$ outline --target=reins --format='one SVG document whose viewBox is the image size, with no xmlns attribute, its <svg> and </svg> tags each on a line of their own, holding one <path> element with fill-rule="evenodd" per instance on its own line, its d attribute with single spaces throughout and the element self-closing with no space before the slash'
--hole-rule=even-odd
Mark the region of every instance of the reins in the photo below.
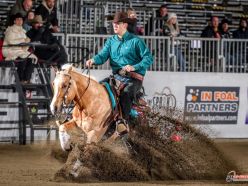
<svg viewBox="0 0 248 186">
<path fill-rule="evenodd" d="M 66 96 L 68 93 L 69 87 L 70 89 L 71 81 L 71 75 L 67 74 L 70 76 L 69 84 L 68 82 L 67 88 L 65 92 L 65 94 L 63 100 L 63 104 L 65 104 L 66 116 L 63 122 L 62 123 L 66 122 L 68 119 L 70 115 L 70 114 L 76 105 L 78 105 L 80 101 L 88 89 L 90 84 L 90 68 L 88 67 L 89 68 L 84 68 L 82 72 L 83 74 L 86 69 L 87 69 L 86 73 L 88 76 L 88 78 L 87 85 L 79 99 L 73 106 L 69 107 L 69 104 L 70 106 L 73 100 L 71 100 L 71 101 L 67 106 L 65 103 Z M 62 114 L 58 115 L 58 116 L 62 116 L 60 115 Z M 57 118 L 57 115 L 56 116 Z"/>
</svg>

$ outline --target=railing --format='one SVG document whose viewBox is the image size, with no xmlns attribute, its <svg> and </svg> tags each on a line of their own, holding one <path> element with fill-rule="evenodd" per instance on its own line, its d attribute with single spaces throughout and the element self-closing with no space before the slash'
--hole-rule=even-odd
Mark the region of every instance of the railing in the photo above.
<svg viewBox="0 0 248 186">
<path fill-rule="evenodd" d="M 220 59 L 220 40 L 216 39 L 208 38 L 191 38 L 181 37 L 179 38 L 173 38 L 172 41 L 172 46 L 171 54 L 173 57 L 173 61 L 176 67 L 175 70 L 183 71 L 198 72 L 219 72 L 224 71 L 223 66 Z"/>
<path fill-rule="evenodd" d="M 248 57 L 248 40 L 240 39 L 222 39 L 222 40 L 210 38 L 195 38 L 183 37 L 173 38 L 161 36 L 142 36 L 146 44 L 149 48 L 154 58 L 154 64 L 148 69 L 152 71 L 175 71 L 198 72 L 220 72 L 243 73 L 248 72 L 248 67 L 247 63 Z M 72 34 L 68 34 L 64 36 L 60 34 L 58 35 L 61 39 L 65 38 L 65 46 L 67 47 L 68 57 L 68 61 L 71 62 L 80 61 L 84 64 L 85 56 L 83 50 L 78 50 L 79 47 L 88 48 L 91 57 L 98 53 L 103 48 L 105 41 L 112 35 L 104 35 Z M 97 69 L 111 69 L 108 63 L 97 67 Z"/>
<path fill-rule="evenodd" d="M 0 62 L 0 72 L 1 76 L 0 83 L 0 110 L 1 114 L 0 129 L 0 141 L 9 141 L 13 142 L 18 140 L 20 144 L 26 144 L 26 126 L 29 125 L 32 130 L 32 126 L 26 116 L 27 112 L 27 108 L 24 102 L 23 97 L 24 97 L 20 83 L 15 67 L 13 62 L 9 61 L 7 62 Z"/>
<path fill-rule="evenodd" d="M 107 15 L 113 15 L 118 10 L 125 10 L 131 6 L 130 2 L 125 0 L 113 0 L 109 1 L 101 0 L 90 1 L 74 0 L 58 0 L 57 3 L 58 13 L 58 17 L 60 24 L 61 32 L 67 33 L 86 34 L 90 34 L 103 32 L 104 34 L 111 33 L 111 29 L 112 25 L 107 19 Z"/>
<path fill-rule="evenodd" d="M 248 57 L 247 54 L 248 47 L 247 49 L 248 44 L 248 40 L 242 39 L 234 39 L 236 40 L 230 39 L 223 39 L 221 42 L 221 52 L 220 50 L 221 57 L 225 66 L 226 73 L 227 72 L 247 72 L 248 68 L 247 62 Z"/>
<path fill-rule="evenodd" d="M 57 0 L 58 15 L 61 31 L 65 33 L 86 34 L 93 34 L 95 33 L 112 34 L 112 23 L 106 18 L 113 15 L 118 11 L 122 10 L 126 11 L 129 7 L 133 7 L 137 13 L 138 25 L 140 27 L 146 27 L 145 31 L 145 35 L 160 35 L 154 28 L 154 25 L 165 24 L 156 18 L 156 12 L 161 4 L 165 3 L 162 1 L 142 1 L 134 0 L 136 1 L 128 0 L 74 0 Z M 178 16 L 178 20 L 182 33 L 188 36 L 193 36 L 198 37 L 203 29 L 206 27 L 210 16 L 213 14 L 221 18 L 227 17 L 231 20 L 231 17 L 240 17 L 243 13 L 244 2 L 239 2 L 240 5 L 238 9 L 231 5 L 229 5 L 225 8 L 221 6 L 213 6 L 215 4 L 220 5 L 218 2 L 214 1 L 216 3 L 192 2 L 187 1 L 179 2 L 174 1 L 172 2 L 167 2 L 169 12 L 175 12 Z M 238 19 L 233 19 L 233 24 L 229 26 L 231 30 L 236 30 L 238 26 Z M 221 8 L 218 11 L 218 7 L 224 8 L 224 12 Z M 149 20 L 152 16 L 155 19 L 153 19 Z"/>
</svg>

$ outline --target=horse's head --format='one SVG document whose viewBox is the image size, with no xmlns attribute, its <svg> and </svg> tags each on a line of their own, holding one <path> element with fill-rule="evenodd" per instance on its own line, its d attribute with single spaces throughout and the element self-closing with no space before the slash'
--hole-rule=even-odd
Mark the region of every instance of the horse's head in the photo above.
<svg viewBox="0 0 248 186">
<path fill-rule="evenodd" d="M 72 68 L 70 65 L 70 67 L 64 70 L 60 71 L 57 72 L 55 78 L 53 82 L 54 94 L 52 101 L 50 105 L 50 109 L 52 113 L 52 114 L 56 114 L 57 112 L 61 112 L 63 103 L 66 105 L 70 104 L 73 99 L 75 98 L 76 94 L 76 84 L 71 75 L 71 72 Z"/>
</svg>

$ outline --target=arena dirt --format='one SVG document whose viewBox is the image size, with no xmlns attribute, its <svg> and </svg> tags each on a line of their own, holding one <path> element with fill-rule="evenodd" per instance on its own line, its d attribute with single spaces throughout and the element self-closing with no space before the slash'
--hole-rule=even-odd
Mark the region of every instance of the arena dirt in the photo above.
<svg viewBox="0 0 248 186">
<path fill-rule="evenodd" d="M 59 185 L 64 186 L 87 185 L 119 185 L 123 186 L 142 185 L 199 185 L 203 186 L 210 185 L 226 185 L 225 180 L 226 175 L 230 170 L 235 170 L 240 174 L 248 174 L 248 140 L 218 140 L 212 141 L 202 134 L 187 125 L 180 126 L 180 122 L 174 120 L 167 117 L 152 117 L 150 123 L 152 128 L 143 127 L 134 129 L 127 140 L 133 148 L 127 152 L 122 140 L 115 144 L 102 144 L 87 146 L 82 142 L 82 136 L 78 132 L 74 140 L 74 148 L 71 153 L 63 152 L 57 142 L 31 144 L 23 146 L 15 144 L 0 144 L 0 185 L 40 186 Z M 170 140 L 168 133 L 174 134 L 175 132 L 181 135 L 183 140 L 179 142 L 174 142 Z M 158 127 L 164 127 L 165 133 L 161 136 Z M 175 130 L 175 125 L 184 128 L 181 130 Z M 155 125 L 158 123 L 166 123 L 166 125 Z M 79 144 L 77 140 L 81 140 Z"/>
<path fill-rule="evenodd" d="M 175 186 L 177 185 L 192 186 L 201 185 L 199 186 L 216 185 L 226 185 L 230 186 L 230 184 L 226 184 L 223 178 L 216 180 L 176 180 L 144 182 L 105 182 L 83 183 L 74 183 L 69 180 L 62 178 L 59 180 L 55 180 L 54 176 L 64 165 L 63 161 L 67 160 L 59 157 L 59 160 L 53 157 L 56 153 L 60 157 L 64 157 L 68 155 L 60 150 L 59 144 L 55 143 L 37 143 L 35 144 L 23 146 L 14 144 L 0 144 L 0 185 L 17 186 L 76 186 L 80 185 L 89 186 L 112 186 L 116 185 L 125 186 L 148 186 L 166 185 Z M 238 165 L 241 174 L 248 174 L 248 140 L 214 140 L 220 150 Z"/>
<path fill-rule="evenodd" d="M 153 114 L 148 117 L 148 121 L 147 125 L 140 126 L 133 129 L 125 140 L 120 140 L 114 144 L 103 143 L 87 145 L 83 141 L 76 138 L 73 141 L 73 148 L 65 164 L 55 175 L 55 180 L 68 180 L 77 182 L 118 181 L 118 182 L 149 181 L 180 180 L 214 180 L 225 179 L 227 173 L 231 170 L 235 170 L 239 171 L 238 167 L 223 154 L 218 149 L 212 141 L 205 135 L 185 123 L 180 122 L 180 120 L 158 114 L 156 115 Z M 181 140 L 176 141 L 171 138 L 174 135 L 180 136 Z"/>
</svg>

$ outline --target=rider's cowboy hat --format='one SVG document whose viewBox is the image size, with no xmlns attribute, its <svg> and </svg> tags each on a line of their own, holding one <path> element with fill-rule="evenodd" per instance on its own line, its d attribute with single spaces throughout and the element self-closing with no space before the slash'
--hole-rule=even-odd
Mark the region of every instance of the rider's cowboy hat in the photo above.
<svg viewBox="0 0 248 186">
<path fill-rule="evenodd" d="M 30 21 L 30 22 L 34 24 L 37 23 L 43 24 L 44 22 L 41 15 L 37 15 L 34 17 L 35 18 Z"/>
<path fill-rule="evenodd" d="M 137 20 L 136 19 L 128 18 L 128 14 L 125 12 L 117 12 L 114 17 L 114 18 L 112 22 L 115 23 L 123 22 L 124 23 L 133 23 Z"/>
</svg>

